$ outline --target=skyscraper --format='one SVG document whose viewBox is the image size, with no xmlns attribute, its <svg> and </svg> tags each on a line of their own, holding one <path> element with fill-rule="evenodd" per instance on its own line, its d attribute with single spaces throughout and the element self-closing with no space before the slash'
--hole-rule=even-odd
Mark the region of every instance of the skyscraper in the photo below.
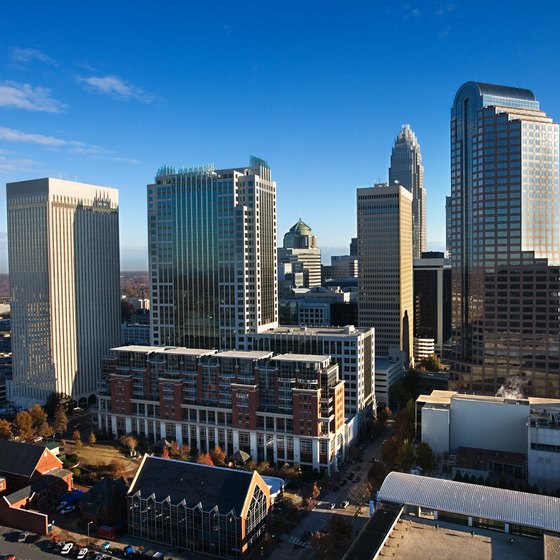
<svg viewBox="0 0 560 560">
<path fill-rule="evenodd" d="M 82 406 L 88 401 L 93 402 L 101 372 L 101 359 L 120 339 L 120 285 L 118 210 L 118 193 L 115 189 L 49 178 L 7 184 L 8 242 L 13 344 L 13 397 L 21 407 L 45 401 L 51 392 L 63 392 L 72 396 Z"/>
<path fill-rule="evenodd" d="M 359 301 L 358 306 L 358 318 L 359 326 L 364 328 L 375 327 L 376 356 L 386 356 L 395 351 L 403 351 L 408 359 L 412 354 L 413 316 L 413 268 L 412 245 L 412 194 L 402 186 L 397 184 L 390 185 L 378 184 L 373 187 L 357 189 L 357 217 L 359 269 L 358 278 Z"/>
<path fill-rule="evenodd" d="M 217 170 L 211 165 L 174 170 L 168 167 L 159 169 L 154 184 L 148 185 L 148 219 L 149 261 L 152 305 L 151 320 L 151 339 L 153 344 L 200 348 L 235 349 L 239 335 L 277 325 L 276 186 L 267 163 L 253 156 L 249 166 Z"/>
<path fill-rule="evenodd" d="M 494 393 L 510 375 L 522 379 L 529 395 L 556 397 L 560 394 L 560 317 L 560 211 L 558 125 L 539 108 L 539 103 L 530 90 L 472 82 L 468 82 L 458 90 L 451 113 L 451 238 L 454 356 L 451 370 L 457 386 L 468 390 Z"/>
<path fill-rule="evenodd" d="M 426 251 L 426 192 L 424 186 L 424 171 L 420 149 L 416 136 L 408 124 L 404 124 L 392 150 L 389 171 L 389 185 L 393 185 L 396 181 L 413 194 L 412 213 L 413 259 L 421 259 L 421 254 Z"/>
<path fill-rule="evenodd" d="M 291 263 L 293 272 L 301 272 L 302 281 L 297 283 L 293 283 L 293 287 L 313 287 L 321 285 L 321 251 L 317 244 L 317 239 L 309 226 L 300 219 L 284 236 L 283 247 L 278 249 L 278 257 L 279 263 Z"/>
</svg>

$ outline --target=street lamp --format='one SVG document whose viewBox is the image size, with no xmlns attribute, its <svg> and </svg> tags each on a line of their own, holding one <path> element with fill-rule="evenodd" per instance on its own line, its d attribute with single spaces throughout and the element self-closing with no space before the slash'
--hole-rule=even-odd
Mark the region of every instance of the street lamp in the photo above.
<svg viewBox="0 0 560 560">
<path fill-rule="evenodd" d="M 87 545 L 89 548 L 90 540 L 90 525 L 94 522 L 92 521 L 88 521 L 87 526 Z"/>
</svg>

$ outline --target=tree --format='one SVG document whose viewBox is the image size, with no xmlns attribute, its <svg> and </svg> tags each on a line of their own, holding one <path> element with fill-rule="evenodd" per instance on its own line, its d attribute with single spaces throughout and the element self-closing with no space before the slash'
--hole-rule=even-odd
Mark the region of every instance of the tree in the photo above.
<svg viewBox="0 0 560 560">
<path fill-rule="evenodd" d="M 169 455 L 174 458 L 178 458 L 180 454 L 180 449 L 178 443 L 174 440 L 170 442 L 169 449 Z"/>
<path fill-rule="evenodd" d="M 66 431 L 68 424 L 68 419 L 65 411 L 63 406 L 58 406 L 54 413 L 54 428 L 55 432 L 60 434 L 62 437 L 62 433 Z"/>
<path fill-rule="evenodd" d="M 169 450 L 167 446 L 165 445 L 163 445 L 161 453 L 161 457 L 164 458 L 168 459 L 170 456 Z"/>
<path fill-rule="evenodd" d="M 210 456 L 214 465 L 223 465 L 226 458 L 226 453 L 222 450 L 220 446 L 215 446 L 210 452 Z"/>
<path fill-rule="evenodd" d="M 94 432 L 92 430 L 89 435 L 88 440 L 90 446 L 94 446 L 95 445 L 97 440 Z"/>
<path fill-rule="evenodd" d="M 387 439 L 383 444 L 381 456 L 383 461 L 386 465 L 390 467 L 394 464 L 400 445 L 398 440 L 394 437 Z"/>
<path fill-rule="evenodd" d="M 310 546 L 315 552 L 315 558 L 322 558 L 334 556 L 338 550 L 342 550 L 347 546 L 352 534 L 352 526 L 351 522 L 347 521 L 344 516 L 338 515 L 332 515 L 327 522 L 323 532 L 312 532 L 310 539 Z"/>
<path fill-rule="evenodd" d="M 281 468 L 278 473 L 280 477 L 289 480 L 293 482 L 298 480 L 301 476 L 301 468 L 297 465 L 290 466 L 287 462 Z"/>
<path fill-rule="evenodd" d="M 211 466 L 215 465 L 214 464 L 211 457 L 208 453 L 200 453 L 196 458 L 196 463 Z"/>
<path fill-rule="evenodd" d="M 425 471 L 429 471 L 433 466 L 434 462 L 433 457 L 433 453 L 431 447 L 427 443 L 423 442 L 417 446 L 415 454 L 416 456 L 416 463 Z"/>
<path fill-rule="evenodd" d="M 401 440 L 407 439 L 412 440 L 414 436 L 415 416 L 415 404 L 412 399 L 407 402 L 406 407 L 399 412 L 395 420 L 394 432 L 398 440 L 403 441 Z"/>
<path fill-rule="evenodd" d="M 130 321 L 132 317 L 132 315 L 136 314 L 136 307 L 126 300 L 121 298 L 121 320 L 126 323 Z"/>
<path fill-rule="evenodd" d="M 414 451 L 408 439 L 404 439 L 397 454 L 395 461 L 396 466 L 403 472 L 407 472 L 413 465 L 415 460 Z"/>
<path fill-rule="evenodd" d="M 18 432 L 19 440 L 25 441 L 29 441 L 33 439 L 36 434 L 35 430 L 33 426 L 33 421 L 31 416 L 28 411 L 22 411 L 17 413 L 14 421 L 14 425 Z"/>
<path fill-rule="evenodd" d="M 359 507 L 361 507 L 371 498 L 372 490 L 371 484 L 368 482 L 361 482 L 352 485 L 349 492 L 349 497 L 358 504 Z"/>
<path fill-rule="evenodd" d="M 188 461 L 191 457 L 191 447 L 187 444 L 183 444 L 180 449 L 179 458 L 184 461 Z"/>
<path fill-rule="evenodd" d="M 75 447 L 76 450 L 80 450 L 83 446 L 82 440 L 79 438 L 74 441 Z"/>
<path fill-rule="evenodd" d="M 9 439 L 13 437 L 12 427 L 11 426 L 10 422 L 4 419 L 0 419 L 0 438 L 3 439 Z"/>
<path fill-rule="evenodd" d="M 272 470 L 268 461 L 264 460 L 260 462 L 259 462 L 256 468 L 257 472 L 262 475 L 263 473 L 264 475 L 271 474 Z"/>
<path fill-rule="evenodd" d="M 317 483 L 315 482 L 314 481 L 311 493 L 311 497 L 316 500 L 319 496 L 321 491 Z"/>
<path fill-rule="evenodd" d="M 54 392 L 49 395 L 46 403 L 43 408 L 49 417 L 54 417 L 56 410 L 61 406 L 67 415 L 72 414 L 77 405 L 76 401 L 70 396 L 64 393 L 58 393 Z"/>
<path fill-rule="evenodd" d="M 32 420 L 33 427 L 36 429 L 38 428 L 47 421 L 47 414 L 37 402 L 33 407 L 28 410 Z"/>
<path fill-rule="evenodd" d="M 440 359 L 436 354 L 432 354 L 432 355 L 422 358 L 417 365 L 417 369 L 420 371 L 438 372 L 443 368 Z"/>
<path fill-rule="evenodd" d="M 138 439 L 134 435 L 130 434 L 124 434 L 119 439 L 120 443 L 129 450 L 129 454 L 133 456 L 138 444 Z"/>
<path fill-rule="evenodd" d="M 39 426 L 38 430 L 38 434 L 45 439 L 50 438 L 54 435 L 55 432 L 53 427 L 46 421 Z"/>
<path fill-rule="evenodd" d="M 375 460 L 370 467 L 367 474 L 368 481 L 370 482 L 372 489 L 372 493 L 379 489 L 388 473 L 388 470 L 385 464 L 381 461 Z"/>
<path fill-rule="evenodd" d="M 124 476 L 125 474 L 125 466 L 122 461 L 118 459 L 114 459 L 110 465 L 110 477 L 115 480 Z"/>
</svg>

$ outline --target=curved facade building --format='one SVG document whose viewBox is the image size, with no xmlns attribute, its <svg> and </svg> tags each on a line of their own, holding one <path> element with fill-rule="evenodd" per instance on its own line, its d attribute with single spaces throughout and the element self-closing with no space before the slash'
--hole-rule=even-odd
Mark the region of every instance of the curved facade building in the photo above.
<svg viewBox="0 0 560 560">
<path fill-rule="evenodd" d="M 392 151 L 389 172 L 389 184 L 393 185 L 396 181 L 413 194 L 412 216 L 413 220 L 412 228 L 413 242 L 413 259 L 421 258 L 422 253 L 426 251 L 426 192 L 424 186 L 424 171 L 420 147 L 415 134 L 408 124 L 403 124 Z"/>
<path fill-rule="evenodd" d="M 487 393 L 496 392 L 510 376 L 520 377 L 529 395 L 556 397 L 560 394 L 560 317 L 560 210 L 558 125 L 542 111 L 532 92 L 524 89 L 469 82 L 458 90 L 451 113 L 451 226 L 450 237 L 452 264 L 453 329 L 454 350 L 452 372 L 458 389 Z"/>
</svg>

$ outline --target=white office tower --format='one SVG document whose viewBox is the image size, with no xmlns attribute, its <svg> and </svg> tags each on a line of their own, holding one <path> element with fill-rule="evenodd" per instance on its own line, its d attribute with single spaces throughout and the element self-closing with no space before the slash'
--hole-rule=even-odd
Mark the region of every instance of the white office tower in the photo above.
<svg viewBox="0 0 560 560">
<path fill-rule="evenodd" d="M 13 399 L 17 405 L 26 407 L 37 402 L 44 403 L 51 392 L 61 392 L 71 395 L 81 406 L 94 402 L 101 366 L 101 358 L 120 341 L 120 318 L 118 193 L 116 189 L 51 178 L 7 183 L 8 244 L 11 300 L 11 318 L 13 353 Z"/>
</svg>

